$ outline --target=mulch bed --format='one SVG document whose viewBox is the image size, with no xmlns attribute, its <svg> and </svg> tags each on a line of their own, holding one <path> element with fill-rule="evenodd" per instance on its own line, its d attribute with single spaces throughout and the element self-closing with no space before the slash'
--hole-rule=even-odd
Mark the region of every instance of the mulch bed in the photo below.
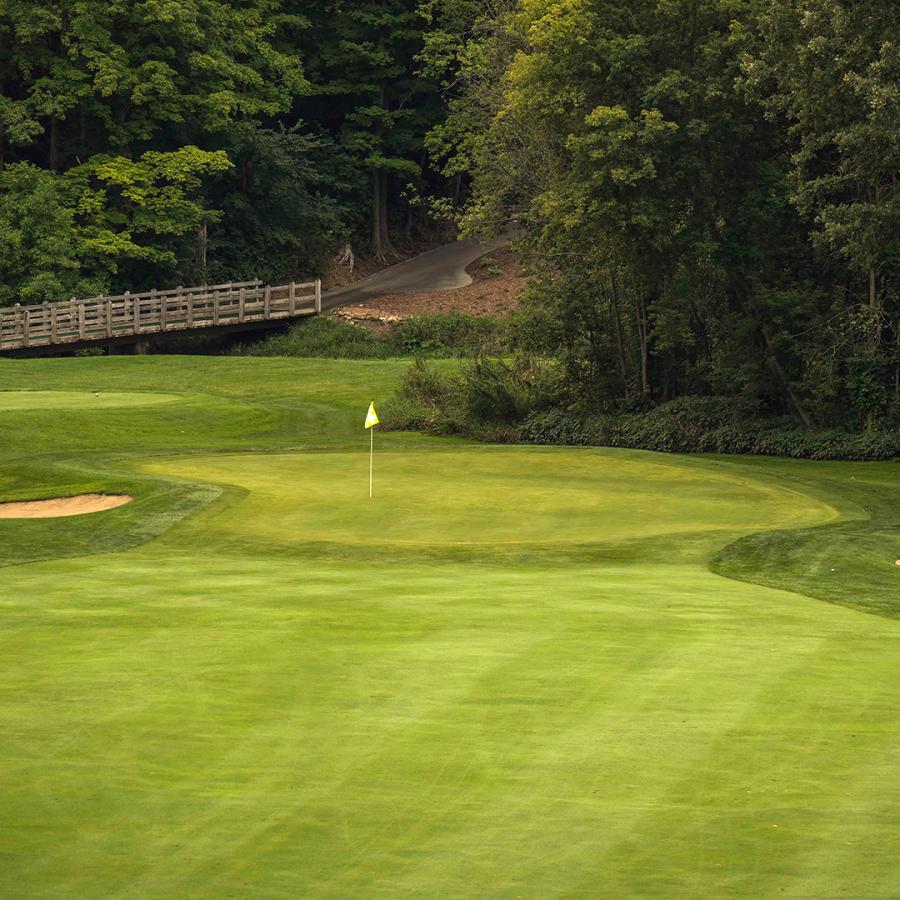
<svg viewBox="0 0 900 900">
<path fill-rule="evenodd" d="M 517 307 L 525 285 L 525 280 L 521 273 L 518 256 L 507 248 L 501 248 L 477 260 L 466 269 L 474 282 L 463 288 L 426 293 L 387 295 L 339 308 L 335 313 L 343 319 L 358 324 L 365 324 L 380 330 L 379 326 L 388 326 L 405 317 L 456 312 L 474 316 L 504 317 Z"/>
</svg>

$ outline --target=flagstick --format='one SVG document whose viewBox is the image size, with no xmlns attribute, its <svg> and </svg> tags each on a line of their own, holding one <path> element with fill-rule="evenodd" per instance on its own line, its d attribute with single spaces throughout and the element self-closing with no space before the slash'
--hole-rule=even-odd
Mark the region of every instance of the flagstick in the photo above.
<svg viewBox="0 0 900 900">
<path fill-rule="evenodd" d="M 369 493 L 370 499 L 373 499 L 373 467 L 374 445 L 374 425 L 370 429 L 370 466 Z"/>
</svg>

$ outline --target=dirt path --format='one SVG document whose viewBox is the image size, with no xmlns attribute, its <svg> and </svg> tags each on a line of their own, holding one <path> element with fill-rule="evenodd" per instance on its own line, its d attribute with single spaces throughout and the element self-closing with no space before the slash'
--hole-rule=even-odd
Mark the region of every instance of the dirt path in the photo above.
<svg viewBox="0 0 900 900">
<path fill-rule="evenodd" d="M 507 247 L 500 247 L 471 264 L 467 270 L 473 282 L 459 289 L 425 292 L 402 293 L 382 295 L 358 302 L 348 303 L 336 310 L 336 315 L 349 322 L 364 325 L 375 331 L 388 329 L 401 320 L 413 316 L 445 315 L 455 313 L 471 316 L 483 316 L 495 318 L 506 318 L 517 307 L 526 287 L 519 257 Z"/>
<path fill-rule="evenodd" d="M 323 297 L 323 309 L 329 310 L 351 303 L 356 303 L 379 296 L 409 293 L 422 293 L 456 289 L 472 284 L 472 279 L 465 269 L 473 262 L 482 256 L 508 243 L 509 237 L 503 236 L 484 242 L 474 239 L 468 239 L 444 246 L 423 254 L 347 287 L 327 292 Z"/>
</svg>

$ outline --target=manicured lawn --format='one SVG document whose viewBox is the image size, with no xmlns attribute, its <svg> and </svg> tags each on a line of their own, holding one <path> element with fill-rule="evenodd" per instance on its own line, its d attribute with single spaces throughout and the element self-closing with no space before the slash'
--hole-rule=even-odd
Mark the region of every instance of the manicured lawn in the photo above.
<svg viewBox="0 0 900 900">
<path fill-rule="evenodd" d="M 405 434 L 377 433 L 376 500 L 367 500 L 368 440 L 361 423 L 369 400 L 386 398 L 406 362 L 151 358 L 0 362 L 0 389 L 41 389 L 30 398 L 0 392 L 0 500 L 99 490 L 134 493 L 132 505 L 76 519 L 0 523 L 0 790 L 0 897 L 840 897 L 898 897 L 896 838 L 900 824 L 900 567 L 900 485 L 895 464 L 842 464 L 665 456 L 619 451 L 484 446 Z"/>
</svg>

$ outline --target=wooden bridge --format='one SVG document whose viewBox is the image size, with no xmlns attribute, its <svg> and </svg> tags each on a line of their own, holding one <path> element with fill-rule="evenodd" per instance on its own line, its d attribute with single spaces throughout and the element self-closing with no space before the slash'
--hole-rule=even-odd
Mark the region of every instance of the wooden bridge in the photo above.
<svg viewBox="0 0 900 900">
<path fill-rule="evenodd" d="M 257 281 L 144 292 L 14 307 L 0 309 L 0 352 L 59 346 L 71 349 L 92 344 L 131 345 L 138 353 L 145 352 L 149 337 L 163 333 L 215 328 L 237 330 L 320 313 L 322 308 L 321 281 L 272 286 Z"/>
</svg>

